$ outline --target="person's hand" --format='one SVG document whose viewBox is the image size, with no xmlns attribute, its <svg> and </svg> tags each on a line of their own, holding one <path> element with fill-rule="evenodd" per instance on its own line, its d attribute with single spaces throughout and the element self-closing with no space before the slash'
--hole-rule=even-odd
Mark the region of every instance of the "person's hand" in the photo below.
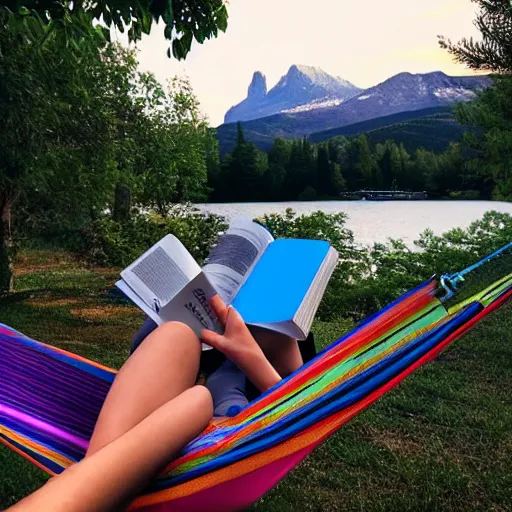
<svg viewBox="0 0 512 512">
<path fill-rule="evenodd" d="M 221 324 L 224 328 L 224 334 L 219 334 L 210 330 L 202 330 L 201 337 L 204 342 L 223 353 L 229 359 L 241 368 L 258 358 L 265 357 L 260 347 L 257 343 L 239 314 L 233 307 L 227 307 L 219 295 L 214 295 L 210 301 L 210 305 L 216 314 Z"/>
<path fill-rule="evenodd" d="M 219 295 L 215 295 L 210 301 L 210 305 L 217 315 L 220 322 L 224 327 L 224 334 L 219 334 L 210 330 L 203 330 L 201 334 L 202 341 L 223 353 L 230 360 L 239 367 L 260 391 L 265 391 L 281 380 L 280 376 L 267 360 L 262 350 L 250 332 L 239 313 L 232 307 L 227 307 Z"/>
</svg>

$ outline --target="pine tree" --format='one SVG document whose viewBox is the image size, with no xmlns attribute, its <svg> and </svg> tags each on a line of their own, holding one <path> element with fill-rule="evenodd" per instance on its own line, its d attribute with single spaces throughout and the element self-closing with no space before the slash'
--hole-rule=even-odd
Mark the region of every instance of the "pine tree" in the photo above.
<svg viewBox="0 0 512 512">
<path fill-rule="evenodd" d="M 380 171 L 375 160 L 370 148 L 367 137 L 363 134 L 356 139 L 357 149 L 356 172 L 358 176 L 358 180 L 360 184 L 360 188 L 374 188 L 379 186 L 382 181 Z"/>
<path fill-rule="evenodd" d="M 317 182 L 318 184 L 317 189 L 320 196 L 328 196 L 334 194 L 331 172 L 331 164 L 329 157 L 328 149 L 326 145 L 319 145 L 317 153 Z"/>
<path fill-rule="evenodd" d="M 246 143 L 245 136 L 243 130 L 242 125 L 239 121 L 237 124 L 237 146 L 239 146 L 239 147 Z"/>
<path fill-rule="evenodd" d="M 335 162 L 331 162 L 331 175 L 330 179 L 332 190 L 332 195 L 338 196 L 342 191 L 346 190 L 346 183 L 343 177 L 340 164 Z"/>
<path fill-rule="evenodd" d="M 446 49 L 460 62 L 475 70 L 488 71 L 501 74 L 510 74 L 512 70 L 512 3 L 508 0 L 473 0 L 479 7 L 477 16 L 474 24 L 479 30 L 482 37 L 481 41 L 476 41 L 472 38 L 465 38 L 455 44 L 443 36 L 440 36 L 440 44 L 442 48 Z"/>
<path fill-rule="evenodd" d="M 302 141 L 302 151 L 303 165 L 305 174 L 304 179 L 304 183 L 305 187 L 309 187 L 314 188 L 316 193 L 318 185 L 318 179 L 316 161 L 316 156 L 315 151 L 313 147 L 305 136 Z"/>
<path fill-rule="evenodd" d="M 400 159 L 400 154 L 399 149 L 394 140 L 389 140 L 382 144 L 377 145 L 375 153 L 382 177 L 382 185 L 386 188 L 390 188 L 394 182 L 397 183 L 402 182 L 402 163 Z"/>
<path fill-rule="evenodd" d="M 295 200 L 298 196 L 310 184 L 311 176 L 310 178 L 311 160 L 311 146 L 306 140 L 294 140 L 291 147 L 290 158 L 287 169 L 284 188 L 286 199 L 291 200 Z"/>
<path fill-rule="evenodd" d="M 470 39 L 464 39 L 455 44 L 441 36 L 440 45 L 447 50 L 460 62 L 475 70 L 497 73 L 494 77 L 494 85 L 486 91 L 473 103 L 457 106 L 457 118 L 461 123 L 481 127 L 480 134 L 466 134 L 465 142 L 472 154 L 477 155 L 467 166 L 472 182 L 480 184 L 482 192 L 491 194 L 495 199 L 512 200 L 512 5 L 510 0 L 474 0 L 480 8 L 475 23 L 482 36 L 481 42 Z"/>
<path fill-rule="evenodd" d="M 237 144 L 232 153 L 228 176 L 228 181 L 230 192 L 230 199 L 234 201 L 256 201 L 261 199 L 263 194 L 263 178 L 266 165 L 266 157 L 258 150 L 254 144 L 246 141 L 241 124 L 238 123 Z"/>
<path fill-rule="evenodd" d="M 397 178 L 400 188 L 403 188 L 407 190 L 413 190 L 415 187 L 414 182 L 413 184 L 414 179 L 411 179 L 411 175 L 410 173 L 415 171 L 411 168 L 410 161 L 410 156 L 405 147 L 402 141 L 398 147 L 398 163 L 400 175 L 400 179 Z"/>
<path fill-rule="evenodd" d="M 285 195 L 283 188 L 286 177 L 286 171 L 290 158 L 290 144 L 283 139 L 277 137 L 268 155 L 268 167 L 265 173 L 265 191 L 266 199 L 275 200 L 285 199 Z"/>
</svg>

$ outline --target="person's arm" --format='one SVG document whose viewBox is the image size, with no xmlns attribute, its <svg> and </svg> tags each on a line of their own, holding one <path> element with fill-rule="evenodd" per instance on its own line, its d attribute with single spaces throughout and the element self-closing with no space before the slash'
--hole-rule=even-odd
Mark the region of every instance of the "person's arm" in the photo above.
<svg viewBox="0 0 512 512">
<path fill-rule="evenodd" d="M 244 372 L 246 376 L 260 392 L 264 392 L 283 379 L 267 359 L 238 312 L 233 307 L 227 307 L 219 296 L 214 296 L 211 301 L 211 305 L 226 329 L 222 335 L 210 330 L 203 330 L 201 336 L 203 341 L 223 353 Z"/>
<path fill-rule="evenodd" d="M 94 454 L 69 468 L 38 490 L 9 509 L 8 512 L 112 512 L 121 510 L 129 504 L 144 488 L 170 461 L 175 453 L 200 433 L 207 425 L 213 414 L 211 395 L 205 387 L 197 386 L 186 391 L 161 407 L 126 433 Z"/>
</svg>

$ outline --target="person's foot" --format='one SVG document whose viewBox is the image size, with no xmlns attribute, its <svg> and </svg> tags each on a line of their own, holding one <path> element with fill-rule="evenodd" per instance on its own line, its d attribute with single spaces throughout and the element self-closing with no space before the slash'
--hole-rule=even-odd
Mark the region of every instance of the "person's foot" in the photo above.
<svg viewBox="0 0 512 512">
<path fill-rule="evenodd" d="M 213 373 L 207 379 L 205 385 L 212 395 L 214 406 L 214 416 L 227 416 L 231 417 L 235 416 L 248 405 L 248 400 L 245 394 L 245 388 L 246 378 L 243 372 L 234 364 L 231 361 L 227 360 Z"/>
</svg>

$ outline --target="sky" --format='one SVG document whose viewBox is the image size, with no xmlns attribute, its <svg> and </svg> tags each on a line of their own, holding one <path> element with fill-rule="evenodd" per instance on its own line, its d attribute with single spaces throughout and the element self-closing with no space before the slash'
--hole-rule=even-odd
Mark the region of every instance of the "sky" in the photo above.
<svg viewBox="0 0 512 512">
<path fill-rule="evenodd" d="M 244 99 L 254 71 L 262 71 L 266 76 L 269 90 L 293 64 L 316 66 L 333 75 L 341 77 L 363 88 L 371 87 L 400 72 L 422 73 L 441 70 L 450 75 L 463 75 L 472 74 L 464 66 L 454 63 L 452 57 L 438 46 L 437 36 L 441 34 L 456 41 L 464 37 L 479 36 L 473 24 L 475 4 L 468 0 L 294 0 L 229 0 L 229 23 L 227 31 L 216 39 L 207 41 L 202 45 L 195 43 L 185 62 L 167 58 L 166 51 L 168 45 L 163 35 L 163 26 L 154 26 L 150 34 L 137 44 L 140 70 L 153 72 L 162 83 L 176 75 L 187 75 L 203 109 L 213 126 L 221 125 L 225 113 L 230 107 Z"/>
</svg>

